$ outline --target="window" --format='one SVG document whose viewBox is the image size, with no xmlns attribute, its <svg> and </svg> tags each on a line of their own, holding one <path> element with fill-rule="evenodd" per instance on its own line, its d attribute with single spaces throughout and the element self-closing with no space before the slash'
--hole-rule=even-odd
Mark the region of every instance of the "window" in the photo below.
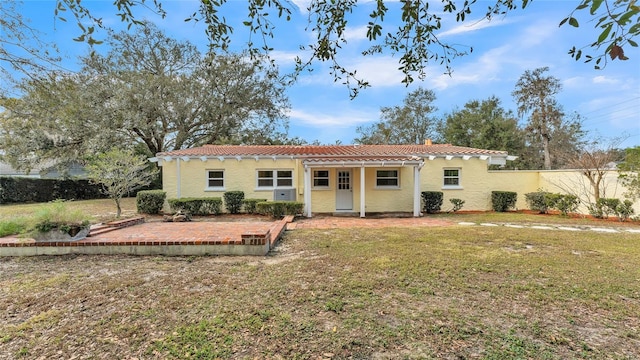
<svg viewBox="0 0 640 360">
<path fill-rule="evenodd" d="M 313 173 L 313 187 L 316 188 L 328 188 L 329 186 L 329 171 L 327 170 L 314 170 Z"/>
<path fill-rule="evenodd" d="M 293 184 L 292 171 L 287 170 L 285 171 L 280 170 L 276 172 L 277 174 L 277 187 L 291 187 Z"/>
<path fill-rule="evenodd" d="M 208 170 L 207 173 L 207 188 L 211 189 L 214 188 L 219 189 L 224 188 L 224 171 L 222 170 Z"/>
<path fill-rule="evenodd" d="M 376 187 L 399 187 L 399 170 L 376 170 Z"/>
<path fill-rule="evenodd" d="M 257 186 L 260 188 L 269 188 L 292 187 L 293 185 L 293 178 L 291 170 L 258 170 L 257 173 Z"/>
<path fill-rule="evenodd" d="M 444 178 L 443 186 L 446 187 L 460 187 L 460 169 L 444 169 L 444 175 L 443 180 Z"/>
</svg>

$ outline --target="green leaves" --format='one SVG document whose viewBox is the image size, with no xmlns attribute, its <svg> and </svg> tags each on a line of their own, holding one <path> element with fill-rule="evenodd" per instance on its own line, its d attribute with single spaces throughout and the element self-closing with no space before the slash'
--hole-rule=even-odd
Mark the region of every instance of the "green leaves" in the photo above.
<svg viewBox="0 0 640 360">
<path fill-rule="evenodd" d="M 636 0 L 584 0 L 564 19 L 560 22 L 559 26 L 569 23 L 573 27 L 579 27 L 578 19 L 573 15 L 589 7 L 589 14 L 595 22 L 595 27 L 602 29 L 597 39 L 588 45 L 579 49 L 574 46 L 568 52 L 575 60 L 579 60 L 583 54 L 584 49 L 589 48 L 598 53 L 594 55 L 589 54 L 585 56 L 585 62 L 590 62 L 594 60 L 594 69 L 603 69 L 607 62 L 607 55 L 613 60 L 617 59 L 622 60 L 629 59 L 624 54 L 624 46 L 628 44 L 633 47 L 637 47 L 637 42 L 632 39 L 640 34 L 640 8 L 636 4 Z M 604 51 L 598 49 L 604 46 Z"/>
</svg>

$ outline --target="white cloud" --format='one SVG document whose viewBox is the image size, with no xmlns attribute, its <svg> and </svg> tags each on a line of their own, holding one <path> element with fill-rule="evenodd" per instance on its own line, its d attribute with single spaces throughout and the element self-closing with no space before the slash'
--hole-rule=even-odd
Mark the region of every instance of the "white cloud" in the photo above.
<svg viewBox="0 0 640 360">
<path fill-rule="evenodd" d="M 368 81 L 371 86 L 375 88 L 402 86 L 401 82 L 403 78 L 403 74 L 398 69 L 399 65 L 396 59 L 390 56 L 368 56 L 356 55 L 351 58 L 345 58 L 339 61 L 348 71 L 355 71 L 356 78 L 363 80 Z M 337 87 L 345 87 L 341 80 L 335 81 L 333 76 L 329 74 L 329 63 L 316 62 L 313 72 L 303 74 L 299 78 L 299 84 L 304 85 L 327 85 Z"/>
<path fill-rule="evenodd" d="M 398 59 L 388 56 L 364 57 L 360 56 L 357 61 L 350 64 L 348 66 L 353 69 L 357 69 L 357 76 L 366 80 L 374 87 L 380 87 L 399 86 L 404 76 L 398 69 L 399 68 Z"/>
<path fill-rule="evenodd" d="M 512 23 L 514 19 L 501 19 L 495 18 L 491 20 L 487 20 L 486 17 L 478 20 L 469 20 L 465 21 L 465 24 L 454 27 L 448 30 L 438 34 L 439 37 L 443 37 L 477 31 L 482 29 L 504 25 Z"/>
<path fill-rule="evenodd" d="M 367 40 L 367 27 L 368 26 L 364 25 L 363 26 L 353 27 L 346 27 L 345 30 L 345 38 L 347 42 L 352 41 L 356 41 Z"/>
<path fill-rule="evenodd" d="M 586 80 L 584 77 L 580 76 L 575 76 L 573 77 L 567 78 L 562 81 L 563 86 L 567 89 L 575 88 L 578 89 L 584 88 Z"/>
<path fill-rule="evenodd" d="M 311 0 L 290 0 L 290 2 L 297 6 L 300 12 L 304 14 L 308 13 L 308 9 L 311 2 Z"/>
<path fill-rule="evenodd" d="M 354 111 L 352 110 L 342 111 L 338 114 L 321 113 L 317 111 L 309 112 L 302 110 L 292 109 L 289 113 L 290 121 L 299 124 L 301 123 L 313 127 L 323 127 L 327 126 L 340 127 L 347 127 L 357 125 L 375 120 L 379 117 L 377 113 L 370 113 L 363 111 Z"/>
<path fill-rule="evenodd" d="M 294 63 L 297 56 L 304 59 L 305 53 L 304 51 L 285 51 L 275 50 L 268 53 L 270 58 L 280 65 L 289 65 Z"/>
<path fill-rule="evenodd" d="M 615 84 L 619 83 L 619 80 L 604 76 L 595 76 L 592 80 L 593 83 L 596 84 Z"/>
</svg>

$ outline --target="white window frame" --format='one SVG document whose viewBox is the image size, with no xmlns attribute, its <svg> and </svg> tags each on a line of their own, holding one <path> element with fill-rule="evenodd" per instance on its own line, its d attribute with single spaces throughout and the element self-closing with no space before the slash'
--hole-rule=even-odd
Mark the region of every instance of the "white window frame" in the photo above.
<svg viewBox="0 0 640 360">
<path fill-rule="evenodd" d="M 259 190 L 287 189 L 290 189 L 294 187 L 294 174 L 293 169 L 256 169 L 256 189 Z M 273 185 L 269 186 L 260 185 L 260 179 L 266 180 L 267 179 L 271 179 Z M 291 182 L 291 185 L 282 186 L 278 185 L 279 180 L 285 180 L 290 178 Z M 283 171 L 290 172 L 291 176 L 289 177 L 279 177 L 277 172 L 285 172 Z M 260 178 L 259 176 L 261 172 L 271 172 L 271 178 L 264 177 Z"/>
<path fill-rule="evenodd" d="M 316 169 L 312 170 L 312 188 L 315 189 L 329 189 L 331 184 L 330 180 L 331 176 L 331 173 L 329 169 Z M 316 180 L 326 180 L 327 184 L 328 185 L 316 185 Z M 318 176 L 317 177 L 316 172 L 322 172 L 320 171 L 328 173 L 327 174 L 326 176 Z"/>
<path fill-rule="evenodd" d="M 225 175 L 225 170 L 223 169 L 207 169 L 205 173 L 206 179 L 205 178 L 206 184 L 205 191 L 224 191 L 225 189 L 226 180 Z M 222 180 L 222 186 L 210 186 L 210 180 L 212 180 L 213 179 L 218 180 Z M 221 172 L 222 174 L 222 178 L 212 178 L 211 176 L 211 172 Z"/>
<path fill-rule="evenodd" d="M 400 179 L 400 169 L 396 168 L 379 168 L 375 169 L 376 174 L 375 179 L 376 179 L 375 188 L 378 189 L 399 189 L 401 184 Z M 380 185 L 378 184 L 378 180 L 382 180 L 383 179 L 395 179 L 397 183 L 396 185 Z M 390 176 L 380 177 L 378 173 L 380 172 L 378 171 L 394 171 L 396 172 L 396 176 Z"/>
<path fill-rule="evenodd" d="M 462 189 L 461 176 L 461 168 L 443 168 L 442 177 L 443 175 L 442 189 Z M 457 184 L 446 184 L 447 179 L 455 179 L 457 180 Z M 447 171 L 453 171 L 457 171 L 457 176 L 447 175 L 446 176 Z"/>
</svg>

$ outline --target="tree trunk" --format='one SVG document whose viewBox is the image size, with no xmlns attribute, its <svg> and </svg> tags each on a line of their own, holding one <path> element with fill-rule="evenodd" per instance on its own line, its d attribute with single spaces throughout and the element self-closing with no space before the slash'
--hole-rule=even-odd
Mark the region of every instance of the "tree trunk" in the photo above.
<svg viewBox="0 0 640 360">
<path fill-rule="evenodd" d="M 544 161 L 544 169 L 546 170 L 550 170 L 551 168 L 551 163 L 549 145 L 549 137 L 543 134 L 542 139 L 543 143 Z"/>
<path fill-rule="evenodd" d="M 120 218 L 121 214 L 121 209 L 120 200 L 121 199 L 117 198 L 113 200 L 116 202 L 117 210 L 116 214 L 116 218 Z"/>
</svg>

